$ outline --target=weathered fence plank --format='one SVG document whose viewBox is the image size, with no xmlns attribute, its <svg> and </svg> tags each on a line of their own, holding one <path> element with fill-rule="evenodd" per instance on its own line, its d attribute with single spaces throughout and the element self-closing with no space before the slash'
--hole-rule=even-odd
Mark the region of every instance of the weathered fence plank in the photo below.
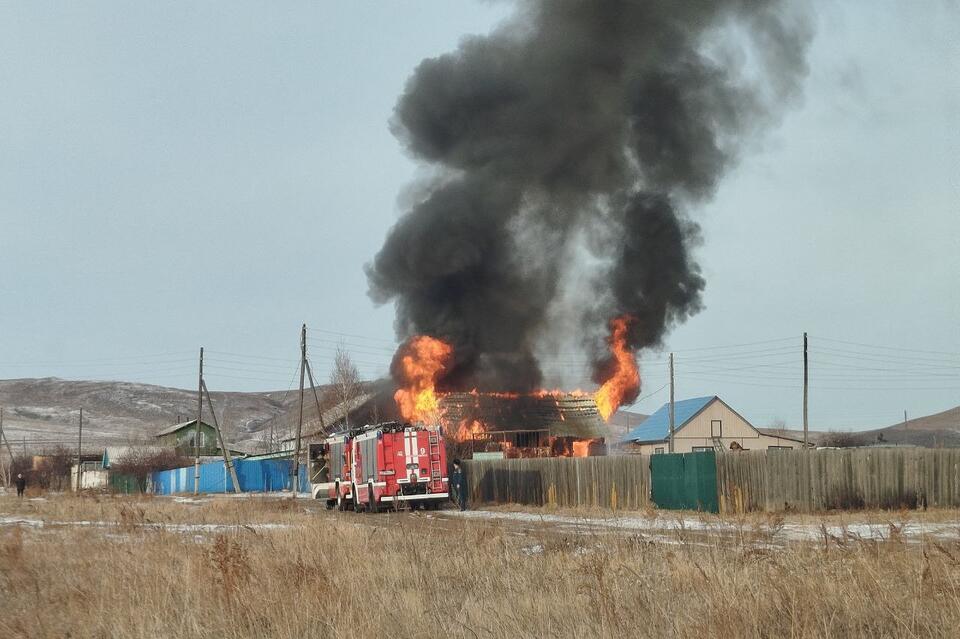
<svg viewBox="0 0 960 639">
<path fill-rule="evenodd" d="M 960 507 L 960 449 L 893 449 L 793 450 L 749 451 L 716 455 L 717 488 L 721 512 L 767 511 L 813 511 L 874 508 Z M 628 455 L 584 458 L 473 460 L 464 462 L 471 503 L 506 503 L 623 509 L 642 509 L 651 506 L 650 491 L 651 482 L 649 457 Z"/>
<path fill-rule="evenodd" d="M 755 451 L 720 455 L 716 458 L 721 509 L 725 512 L 740 512 L 754 510 L 779 511 L 786 510 L 817 511 L 838 509 L 944 507 L 960 507 L 960 450 L 956 449 L 853 449 L 806 451 L 793 450 Z"/>
<path fill-rule="evenodd" d="M 471 503 L 510 503 L 534 505 L 551 505 L 563 507 L 594 507 L 618 509 L 641 509 L 649 506 L 650 482 L 649 457 L 632 455 L 607 457 L 487 460 L 471 460 L 464 463 Z"/>
</svg>

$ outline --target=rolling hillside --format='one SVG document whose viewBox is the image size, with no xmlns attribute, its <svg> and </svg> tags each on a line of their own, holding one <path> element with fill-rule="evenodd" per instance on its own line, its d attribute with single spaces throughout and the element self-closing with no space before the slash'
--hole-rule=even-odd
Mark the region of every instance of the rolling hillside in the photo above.
<svg viewBox="0 0 960 639">
<path fill-rule="evenodd" d="M 4 409 L 4 431 L 11 442 L 40 441 L 53 446 L 59 442 L 75 446 L 80 406 L 84 415 L 84 439 L 92 444 L 150 439 L 158 430 L 175 423 L 195 418 L 197 410 L 196 391 L 122 382 L 70 381 L 55 378 L 0 380 L 0 404 Z M 248 447 L 255 445 L 272 423 L 279 432 L 296 418 L 297 392 L 275 392 L 255 393 L 211 392 L 211 396 L 226 437 L 229 441 Z M 204 404 L 204 421 L 211 421 L 208 408 Z"/>
<path fill-rule="evenodd" d="M 197 409 L 196 391 L 133 383 L 100 381 L 76 381 L 53 378 L 0 380 L 0 405 L 4 410 L 4 430 L 10 442 L 46 446 L 65 445 L 75 447 L 80 406 L 84 413 L 84 441 L 91 446 L 149 440 L 164 427 L 195 418 Z M 258 393 L 230 392 L 210 392 L 226 439 L 240 449 L 254 452 L 268 438 L 271 431 L 279 438 L 293 431 L 298 415 L 298 394 L 296 390 Z M 617 437 L 643 420 L 645 415 L 619 410 L 609 425 L 612 437 Z M 318 427 L 314 398 L 308 391 L 305 401 L 305 433 Z M 388 379 L 371 383 L 388 398 L 392 395 Z M 327 387 L 319 387 L 318 393 L 325 412 L 335 402 L 325 396 Z M 211 422 L 208 407 L 204 404 L 204 421 Z M 390 417 L 381 411 L 382 418 Z"/>
</svg>

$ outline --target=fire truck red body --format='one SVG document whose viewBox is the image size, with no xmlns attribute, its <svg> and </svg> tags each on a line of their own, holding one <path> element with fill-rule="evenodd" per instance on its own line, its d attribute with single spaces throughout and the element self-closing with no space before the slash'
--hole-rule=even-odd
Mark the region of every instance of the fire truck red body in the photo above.
<svg viewBox="0 0 960 639">
<path fill-rule="evenodd" d="M 385 507 L 399 508 L 406 506 L 436 507 L 448 500 L 448 479 L 445 447 L 439 429 L 391 422 L 366 427 L 360 430 L 328 437 L 324 442 L 310 445 L 311 488 L 314 499 L 326 499 L 328 507 L 373 512 Z"/>
</svg>

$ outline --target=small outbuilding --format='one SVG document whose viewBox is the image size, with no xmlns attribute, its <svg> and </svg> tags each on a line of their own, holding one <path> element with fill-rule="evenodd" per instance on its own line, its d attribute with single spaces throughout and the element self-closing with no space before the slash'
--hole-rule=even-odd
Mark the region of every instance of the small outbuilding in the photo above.
<svg viewBox="0 0 960 639">
<path fill-rule="evenodd" d="M 762 433 L 737 412 L 717 396 L 706 396 L 674 402 L 674 453 L 685 453 L 712 450 L 719 452 L 753 450 L 802 448 L 803 442 L 795 439 Z M 658 454 L 669 452 L 670 405 L 668 402 L 627 434 L 622 441 L 623 448 L 629 452 L 639 454 Z"/>
</svg>

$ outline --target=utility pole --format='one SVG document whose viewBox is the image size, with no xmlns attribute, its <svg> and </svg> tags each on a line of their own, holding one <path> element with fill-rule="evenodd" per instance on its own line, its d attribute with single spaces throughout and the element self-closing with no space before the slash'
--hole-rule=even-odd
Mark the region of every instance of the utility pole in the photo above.
<svg viewBox="0 0 960 639">
<path fill-rule="evenodd" d="M 223 452 L 225 462 L 231 478 L 234 492 L 239 494 L 241 491 L 240 486 L 236 472 L 230 452 L 225 443 L 212 402 L 209 391 L 204 381 L 201 381 L 202 389 L 206 397 L 209 409 L 211 413 L 220 447 Z"/>
<path fill-rule="evenodd" d="M 202 346 L 200 349 L 199 362 L 198 391 L 198 408 L 195 432 L 194 441 L 195 462 L 194 473 L 194 495 L 199 495 L 200 473 L 200 452 L 199 441 L 202 416 L 203 394 L 203 356 L 204 350 Z"/>
<path fill-rule="evenodd" d="M 322 410 L 317 391 L 309 360 L 305 360 L 307 373 L 311 388 L 315 401 L 317 411 L 321 429 L 321 433 L 326 434 L 326 428 Z"/>
<path fill-rule="evenodd" d="M 674 450 L 675 418 L 674 383 L 674 354 L 670 352 L 669 363 L 669 378 L 670 389 L 669 412 L 669 433 L 668 452 L 673 454 Z"/>
<path fill-rule="evenodd" d="M 300 342 L 301 348 L 300 382 L 299 397 L 299 416 L 295 442 L 294 454 L 292 468 L 291 488 L 293 498 L 295 499 L 299 490 L 299 464 L 303 418 L 304 400 L 304 383 L 306 364 L 306 324 L 302 325 Z"/>
<path fill-rule="evenodd" d="M 8 487 L 10 485 L 12 477 L 13 455 L 10 445 L 3 431 L 3 407 L 0 407 L 0 441 L 5 445 L 10 457 L 10 466 L 8 467 L 5 462 L 2 462 L 2 455 L 0 455 L 0 472 L 2 472 L 4 486 Z"/>
<path fill-rule="evenodd" d="M 78 495 L 82 487 L 82 436 L 83 414 L 83 409 L 81 406 L 79 416 L 78 442 L 77 459 L 77 489 Z"/>
<path fill-rule="evenodd" d="M 908 421 L 907 412 L 908 411 L 904 410 L 904 419 L 903 421 L 904 429 L 907 429 L 907 423 Z"/>
<path fill-rule="evenodd" d="M 803 405 L 802 409 L 803 413 L 803 435 L 804 449 L 807 450 L 809 445 L 808 428 L 808 340 L 807 333 L 804 331 L 803 338 Z"/>
</svg>

